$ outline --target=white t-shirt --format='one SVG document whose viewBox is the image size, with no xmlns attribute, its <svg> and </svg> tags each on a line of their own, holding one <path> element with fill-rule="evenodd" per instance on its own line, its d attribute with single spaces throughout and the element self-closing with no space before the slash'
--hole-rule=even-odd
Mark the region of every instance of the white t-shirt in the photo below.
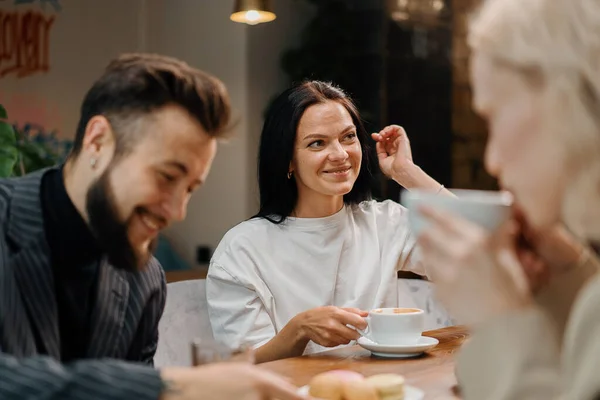
<svg viewBox="0 0 600 400">
<path fill-rule="evenodd" d="M 413 254 L 414 238 L 409 234 L 407 221 L 408 211 L 398 203 L 388 200 L 383 202 L 367 201 L 357 206 L 346 206 L 336 214 L 322 218 L 288 218 L 280 226 L 261 218 L 252 219 L 241 223 L 230 230 L 221 241 L 211 260 L 207 278 L 207 297 L 210 320 L 215 338 L 233 348 L 243 345 L 259 346 L 269 341 L 297 314 L 316 307 L 331 305 L 342 307 L 355 307 L 366 310 L 381 307 L 394 307 L 406 304 L 398 295 L 397 270 L 409 270 L 425 276 L 425 272 Z M 304 354 L 325 350 L 310 341 Z"/>
</svg>

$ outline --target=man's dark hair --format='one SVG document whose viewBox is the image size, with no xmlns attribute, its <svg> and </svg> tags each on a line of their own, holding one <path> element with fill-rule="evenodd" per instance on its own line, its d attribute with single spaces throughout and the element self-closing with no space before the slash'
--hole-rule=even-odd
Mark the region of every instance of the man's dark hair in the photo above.
<svg viewBox="0 0 600 400">
<path fill-rule="evenodd" d="M 230 99 L 224 84 L 216 77 L 191 67 L 184 62 L 174 58 L 155 54 L 131 53 L 122 55 L 110 62 L 104 72 L 87 93 L 82 105 L 73 148 L 69 157 L 77 157 L 81 150 L 87 124 L 93 116 L 101 115 L 107 118 L 113 127 L 115 134 L 116 148 L 117 154 L 129 151 L 136 140 L 136 129 L 127 129 L 129 124 L 154 111 L 168 105 L 177 105 L 186 110 L 204 129 L 207 134 L 213 137 L 219 137 L 228 131 L 231 114 Z"/>
</svg>

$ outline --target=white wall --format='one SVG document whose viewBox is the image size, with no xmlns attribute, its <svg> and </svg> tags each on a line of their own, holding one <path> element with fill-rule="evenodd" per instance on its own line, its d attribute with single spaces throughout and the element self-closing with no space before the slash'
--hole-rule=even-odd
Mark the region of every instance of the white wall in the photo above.
<svg viewBox="0 0 600 400">
<path fill-rule="evenodd" d="M 279 67 L 279 58 L 282 51 L 297 41 L 299 31 L 311 11 L 299 0 L 278 0 L 273 2 L 278 18 L 269 24 L 250 26 L 234 23 L 229 20 L 234 0 L 59 0 L 63 10 L 57 13 L 47 3 L 44 9 L 38 4 L 13 6 L 14 0 L 2 0 L 0 10 L 12 12 L 31 9 L 55 17 L 50 38 L 50 71 L 19 79 L 14 74 L 0 77 L 0 102 L 6 105 L 11 118 L 20 122 L 40 122 L 48 131 L 56 130 L 66 137 L 72 137 L 75 131 L 81 101 L 86 91 L 112 57 L 124 51 L 152 51 L 181 58 L 191 65 L 218 76 L 226 85 L 230 93 L 238 122 L 234 138 L 219 147 L 219 151 L 206 185 L 191 199 L 186 220 L 168 229 L 166 235 L 180 255 L 191 264 L 195 264 L 195 250 L 198 245 L 207 245 L 214 249 L 225 232 L 237 223 L 251 216 L 257 209 L 256 172 L 256 151 L 263 113 L 269 99 L 286 86 L 286 79 Z"/>
<path fill-rule="evenodd" d="M 247 149 L 247 80 L 246 76 L 247 64 L 246 58 L 247 38 L 246 26 L 234 23 L 229 20 L 231 5 L 229 1 L 170 0 L 162 5 L 161 19 L 153 21 L 151 29 L 155 32 L 148 44 L 149 50 L 180 58 L 192 65 L 218 76 L 228 88 L 238 123 L 234 137 L 229 143 L 220 145 L 216 159 L 205 185 L 191 198 L 186 220 L 170 228 L 166 234 L 177 251 L 184 259 L 191 263 L 195 262 L 195 250 L 197 245 L 204 244 L 214 248 L 228 228 L 248 217 L 249 209 L 246 199 L 249 185 L 243 173 L 249 157 Z"/>
<path fill-rule="evenodd" d="M 257 212 L 259 201 L 257 181 L 257 154 L 264 113 L 267 105 L 273 97 L 285 89 L 288 85 L 288 78 L 280 66 L 280 59 L 283 52 L 289 48 L 296 47 L 300 41 L 301 31 L 312 16 L 313 8 L 306 2 L 295 0 L 279 0 L 273 2 L 274 11 L 277 16 L 276 20 L 270 23 L 253 26 L 248 28 L 248 96 L 247 101 L 249 106 L 248 119 L 248 150 L 251 155 L 248 169 L 247 178 L 251 183 L 248 200 L 253 214 Z"/>
<path fill-rule="evenodd" d="M 223 80 L 230 92 L 239 122 L 235 136 L 229 143 L 221 145 L 207 183 L 191 200 L 186 220 L 169 229 L 166 235 L 179 253 L 189 262 L 194 264 L 196 246 L 207 245 L 214 249 L 228 229 L 253 215 L 257 210 L 258 202 L 256 168 L 257 145 L 263 121 L 263 113 L 268 102 L 274 94 L 280 92 L 287 84 L 286 78 L 279 66 L 279 58 L 282 51 L 297 42 L 299 32 L 310 14 L 310 8 L 298 0 L 278 0 L 273 2 L 278 19 L 270 23 L 253 26 L 232 23 L 229 18 L 234 1 L 192 0 L 169 0 L 168 7 L 164 8 L 162 22 L 155 22 L 151 28 L 159 33 L 149 42 L 150 50 L 180 57 L 193 65 L 216 75 Z"/>
<path fill-rule="evenodd" d="M 35 72 L 25 77 L 18 77 L 17 71 L 0 76 L 0 101 L 8 109 L 11 120 L 22 123 L 34 123 L 42 125 L 47 131 L 58 131 L 63 135 L 73 135 L 79 116 L 79 107 L 85 93 L 90 85 L 98 76 L 111 58 L 122 52 L 140 50 L 139 30 L 141 16 L 139 9 L 144 0 L 105 0 L 101 1 L 87 0 L 61 0 L 62 11 L 57 11 L 47 3 L 43 8 L 38 0 L 31 4 L 14 5 L 14 0 L 5 0 L 0 3 L 0 12 L 22 16 L 29 11 L 41 14 L 46 18 L 55 18 L 49 30 L 49 72 Z M 14 58 L 9 61 L 4 59 L 0 64 L 0 71 L 15 63 Z M 3 38 L 12 43 L 12 37 Z M 106 22 L 112 18 L 110 26 Z"/>
</svg>

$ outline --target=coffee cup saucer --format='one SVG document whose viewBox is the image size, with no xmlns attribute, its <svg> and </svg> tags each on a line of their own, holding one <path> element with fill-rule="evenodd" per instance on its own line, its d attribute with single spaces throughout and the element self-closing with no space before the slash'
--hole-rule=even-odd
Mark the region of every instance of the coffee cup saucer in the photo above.
<svg viewBox="0 0 600 400">
<path fill-rule="evenodd" d="M 373 356 L 389 358 L 406 358 L 419 356 L 424 352 L 436 346 L 439 342 L 439 340 L 428 336 L 421 336 L 416 343 L 396 345 L 382 345 L 377 343 L 366 337 L 362 336 L 357 340 L 357 344 L 371 352 Z"/>
</svg>

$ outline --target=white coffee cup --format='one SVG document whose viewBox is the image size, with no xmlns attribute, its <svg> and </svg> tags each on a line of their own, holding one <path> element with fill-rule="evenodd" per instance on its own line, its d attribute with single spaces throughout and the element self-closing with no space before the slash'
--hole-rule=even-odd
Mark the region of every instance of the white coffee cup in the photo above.
<svg viewBox="0 0 600 400">
<path fill-rule="evenodd" d="M 424 329 L 424 319 L 425 313 L 422 309 L 414 308 L 399 308 L 381 308 L 371 310 L 366 320 L 368 325 L 364 331 L 358 331 L 364 336 L 377 344 L 386 345 L 397 345 L 414 344 L 418 342 Z"/>
<path fill-rule="evenodd" d="M 428 221 L 419 212 L 419 207 L 424 205 L 436 209 L 446 211 L 470 221 L 492 232 L 496 229 L 510 217 L 513 198 L 509 192 L 503 191 L 491 191 L 456 189 L 450 191 L 457 197 L 449 196 L 426 190 L 416 189 L 409 191 L 404 191 L 401 199 L 402 203 L 409 211 L 409 225 L 413 234 L 417 236 L 427 227 Z"/>
</svg>

